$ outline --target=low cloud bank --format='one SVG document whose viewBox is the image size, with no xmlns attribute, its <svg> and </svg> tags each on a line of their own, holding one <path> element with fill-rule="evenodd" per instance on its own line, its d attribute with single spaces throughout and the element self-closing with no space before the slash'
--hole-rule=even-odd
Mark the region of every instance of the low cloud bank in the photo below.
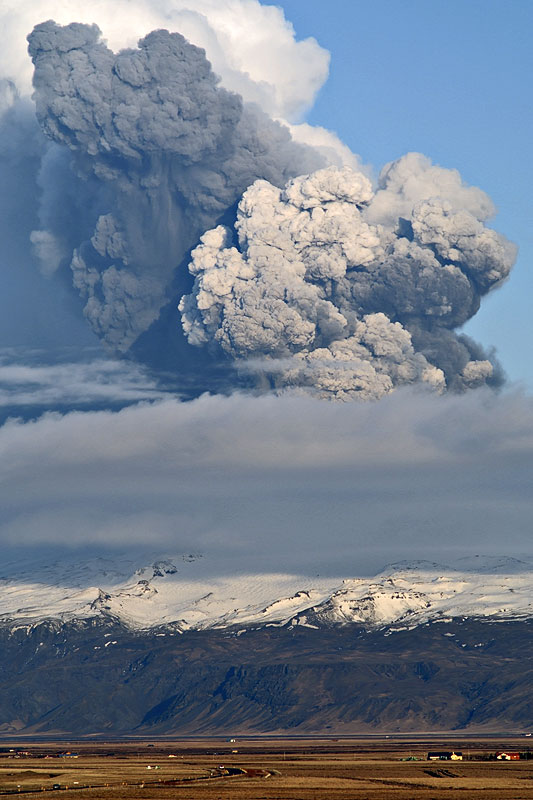
<svg viewBox="0 0 533 800">
<path fill-rule="evenodd" d="M 407 389 L 370 404 L 326 404 L 309 397 L 203 397 L 188 403 L 166 400 L 109 412 L 49 414 L 34 422 L 10 421 L 0 429 L 0 529 L 3 546 L 141 549 L 174 552 L 204 550 L 230 562 L 232 568 L 318 570 L 358 575 L 397 558 L 444 558 L 479 552 L 516 554 L 530 550 L 531 490 L 530 467 L 533 450 L 533 399 L 517 394 L 497 396 L 482 389 L 466 395 L 437 397 Z"/>
<path fill-rule="evenodd" d="M 70 411 L 75 409 L 118 408 L 144 400 L 155 400 L 169 396 L 140 365 L 124 360 L 106 359 L 90 350 L 66 349 L 55 353 L 57 359 L 52 359 L 54 351 L 31 350 L 20 348 L 6 348 L 0 351 L 0 419 L 10 416 L 39 416 L 46 410 L 57 410 Z"/>
</svg>

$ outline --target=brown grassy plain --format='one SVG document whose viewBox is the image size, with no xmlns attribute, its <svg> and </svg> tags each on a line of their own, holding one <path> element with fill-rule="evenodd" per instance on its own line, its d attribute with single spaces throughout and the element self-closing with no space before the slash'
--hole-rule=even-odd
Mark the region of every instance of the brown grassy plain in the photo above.
<svg viewBox="0 0 533 800">
<path fill-rule="evenodd" d="M 427 762 L 427 750 L 462 750 L 465 755 L 477 756 L 502 749 L 526 750 L 528 739 L 465 740 L 422 737 L 409 739 L 239 739 L 234 743 L 218 740 L 147 742 L 20 743 L 5 743 L 3 747 L 29 750 L 29 755 L 14 758 L 14 753 L 0 752 L 0 797 L 20 793 L 29 798 L 42 796 L 40 789 L 44 786 L 46 798 L 67 797 L 71 800 L 105 798 L 109 800 L 239 800 L 416 800 L 533 800 L 533 761 L 507 762 L 466 760 L 461 762 Z M 243 773 L 229 776 L 222 774 L 221 766 L 242 769 Z M 57 758 L 66 749 L 78 752 L 79 758 Z M 419 761 L 401 761 L 409 756 L 424 759 Z M 59 784 L 63 789 L 53 790 L 53 784 Z"/>
</svg>

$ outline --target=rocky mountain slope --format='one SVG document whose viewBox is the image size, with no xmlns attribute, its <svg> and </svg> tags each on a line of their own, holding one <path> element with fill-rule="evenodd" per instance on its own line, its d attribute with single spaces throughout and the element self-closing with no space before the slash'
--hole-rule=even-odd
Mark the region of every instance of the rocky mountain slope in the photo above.
<svg viewBox="0 0 533 800">
<path fill-rule="evenodd" d="M 0 630 L 0 733 L 5 736 L 36 734 L 54 736 L 121 735 L 155 736 L 200 734 L 204 735 L 284 732 L 293 734 L 436 731 L 525 732 L 533 729 L 533 625 L 532 621 L 496 622 L 475 620 L 429 623 L 410 630 L 369 632 L 356 624 L 317 630 L 302 626 L 249 629 L 244 633 L 226 630 L 138 632 L 97 618 L 75 623 L 42 622 L 28 630 L 7 628 Z"/>
<path fill-rule="evenodd" d="M 418 731 L 526 732 L 533 729 L 533 661 L 532 564 L 527 560 L 472 559 L 450 568 L 424 562 L 396 565 L 369 579 L 242 574 L 217 578 L 208 558 L 190 556 L 155 560 L 141 567 L 126 559 L 60 563 L 21 570 L 16 564 L 4 567 L 0 595 L 0 735 L 84 736 L 93 734 L 155 736 L 192 734 L 413 732 Z"/>
</svg>

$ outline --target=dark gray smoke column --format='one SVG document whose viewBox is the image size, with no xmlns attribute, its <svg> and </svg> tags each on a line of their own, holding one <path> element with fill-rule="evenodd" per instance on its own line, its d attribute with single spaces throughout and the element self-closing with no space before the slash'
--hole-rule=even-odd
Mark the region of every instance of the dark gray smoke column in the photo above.
<svg viewBox="0 0 533 800">
<path fill-rule="evenodd" d="M 70 265 L 74 283 L 85 301 L 84 313 L 97 334 L 114 350 L 125 353 L 150 326 L 174 292 L 187 286 L 188 274 L 176 275 L 176 269 L 191 246 L 227 210 L 258 177 L 280 186 L 290 177 L 322 166 L 321 158 L 311 150 L 293 143 L 287 130 L 218 85 L 204 51 L 188 43 L 181 35 L 159 30 L 140 40 L 138 49 L 112 53 L 101 40 L 98 27 L 74 23 L 63 28 L 50 21 L 37 26 L 28 38 L 29 50 L 35 66 L 34 83 L 38 120 L 52 143 L 42 163 L 40 181 L 43 189 L 40 212 L 40 229 L 33 232 L 32 241 L 48 274 Z"/>
<path fill-rule="evenodd" d="M 376 193 L 363 173 L 332 167 L 290 181 L 282 190 L 265 181 L 257 181 L 242 197 L 236 223 L 238 246 L 233 246 L 234 234 L 221 226 L 206 233 L 193 255 L 190 271 L 195 277 L 193 291 L 180 302 L 184 330 L 191 344 L 217 349 L 269 375 L 277 387 L 299 387 L 326 397 L 374 399 L 403 384 L 422 382 L 441 392 L 446 387 L 459 390 L 499 381 L 499 371 L 476 344 L 454 332 L 478 310 L 481 296 L 507 278 L 515 256 L 515 246 L 482 223 L 494 210 L 489 199 L 481 190 L 463 185 L 458 172 L 437 167 L 420 154 L 409 154 L 383 170 Z"/>
</svg>

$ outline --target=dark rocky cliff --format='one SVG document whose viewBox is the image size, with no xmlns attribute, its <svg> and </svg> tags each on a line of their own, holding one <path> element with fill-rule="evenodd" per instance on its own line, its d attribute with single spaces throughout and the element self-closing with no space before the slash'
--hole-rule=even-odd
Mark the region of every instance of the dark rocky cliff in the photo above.
<svg viewBox="0 0 533 800">
<path fill-rule="evenodd" d="M 180 633 L 164 630 L 135 633 L 111 621 L 96 620 L 62 625 L 57 622 L 0 630 L 0 732 L 7 736 L 16 732 L 71 735 L 136 733 L 143 735 L 292 732 L 296 733 L 333 733 L 466 730 L 519 731 L 533 727 L 533 622 L 490 622 L 470 620 L 431 624 L 410 630 L 368 632 L 354 625 L 321 629 L 268 627 L 239 632 L 228 630 Z"/>
</svg>

